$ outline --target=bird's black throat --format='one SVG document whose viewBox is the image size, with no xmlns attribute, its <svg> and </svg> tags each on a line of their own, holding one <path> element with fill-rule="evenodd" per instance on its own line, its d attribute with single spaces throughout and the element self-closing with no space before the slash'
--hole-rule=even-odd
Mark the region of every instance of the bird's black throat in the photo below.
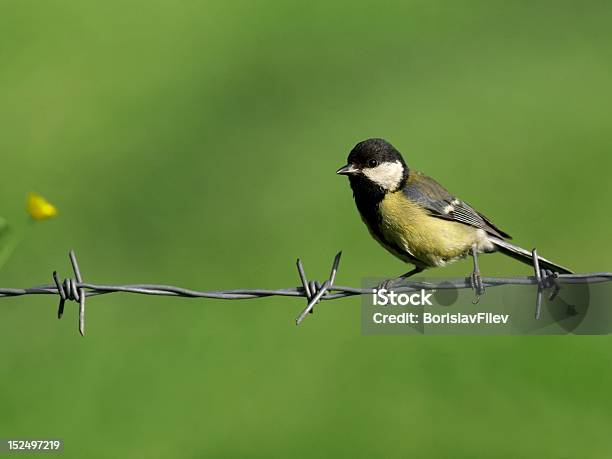
<svg viewBox="0 0 612 459">
<path fill-rule="evenodd" d="M 361 176 L 350 176 L 349 180 L 353 193 L 354 199 L 359 212 L 370 228 L 376 231 L 380 224 L 381 220 L 381 216 L 379 210 L 379 206 L 381 202 L 385 197 L 386 191 L 381 187 Z"/>
</svg>

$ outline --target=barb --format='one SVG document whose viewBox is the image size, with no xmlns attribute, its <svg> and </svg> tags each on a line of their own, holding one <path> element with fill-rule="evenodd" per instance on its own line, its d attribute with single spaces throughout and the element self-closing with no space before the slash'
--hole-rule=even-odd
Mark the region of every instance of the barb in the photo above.
<svg viewBox="0 0 612 459">
<path fill-rule="evenodd" d="M 85 333 L 85 300 L 86 296 L 83 288 L 76 288 L 76 283 L 74 283 L 74 292 L 76 293 L 75 298 L 79 303 L 79 331 L 82 337 Z M 71 249 L 69 256 L 78 284 L 82 284 L 83 282 L 82 278 L 76 257 L 75 252 Z"/>
<path fill-rule="evenodd" d="M 58 319 L 62 319 L 66 301 L 73 301 L 79 303 L 78 328 L 81 335 L 85 336 L 85 302 L 87 297 L 116 293 L 125 293 L 193 298 L 204 298 L 230 300 L 260 298 L 273 296 L 300 297 L 306 298 L 307 306 L 296 319 L 297 326 L 310 314 L 314 312 L 314 306 L 321 301 L 332 300 L 351 296 L 373 294 L 377 290 L 372 288 L 358 288 L 336 285 L 335 281 L 342 252 L 335 256 L 329 278 L 321 284 L 317 281 L 308 281 L 301 259 L 297 260 L 297 270 L 302 286 L 279 289 L 242 289 L 199 291 L 170 285 L 152 284 L 107 285 L 84 282 L 74 251 L 70 251 L 69 256 L 75 279 L 66 278 L 62 283 L 55 270 L 52 275 L 53 284 L 20 289 L 14 288 L 0 288 L 0 298 L 28 295 L 59 295 L 59 304 L 57 314 Z M 535 316 L 538 320 L 541 315 L 542 295 L 545 288 L 552 288 L 551 300 L 558 294 L 562 284 L 612 282 L 612 272 L 573 274 L 559 274 L 540 269 L 536 248 L 532 251 L 534 270 L 534 276 L 497 278 L 489 277 L 481 277 L 482 289 L 504 285 L 538 285 Z M 436 289 L 473 289 L 473 279 L 469 276 L 450 280 L 435 286 Z M 410 292 L 433 287 L 430 283 L 416 280 L 412 280 L 393 290 L 397 292 Z"/>
<path fill-rule="evenodd" d="M 312 313 L 315 304 L 320 301 L 321 297 L 326 294 L 329 289 L 333 287 L 339 264 L 342 253 L 341 250 L 335 257 L 332 267 L 329 279 L 319 288 L 315 289 L 309 288 L 306 279 L 301 261 L 298 258 L 298 269 L 300 277 L 304 286 L 305 292 L 309 301 L 306 308 L 302 312 L 296 320 L 296 325 L 300 325 L 308 313 Z M 318 287 L 315 282 L 315 287 Z"/>
<path fill-rule="evenodd" d="M 537 282 L 536 306 L 535 313 L 535 319 L 539 320 L 541 316 L 541 309 L 542 293 L 544 286 L 540 269 L 539 264 L 539 259 L 537 254 L 537 250 L 534 248 L 532 251 L 532 255 L 534 272 Z"/>
</svg>

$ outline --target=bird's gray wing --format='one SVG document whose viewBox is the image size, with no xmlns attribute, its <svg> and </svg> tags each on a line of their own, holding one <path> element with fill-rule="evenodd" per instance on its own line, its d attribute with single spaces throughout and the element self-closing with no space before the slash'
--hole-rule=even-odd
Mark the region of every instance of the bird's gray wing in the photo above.
<svg viewBox="0 0 612 459">
<path fill-rule="evenodd" d="M 485 230 L 488 233 L 501 238 L 511 239 L 511 236 L 497 227 L 485 216 L 474 209 L 468 204 L 452 195 L 441 185 L 433 179 L 420 173 L 415 171 L 411 171 L 406 184 L 403 189 L 403 193 L 413 202 L 417 203 L 427 210 L 432 216 L 461 223 Z"/>
</svg>

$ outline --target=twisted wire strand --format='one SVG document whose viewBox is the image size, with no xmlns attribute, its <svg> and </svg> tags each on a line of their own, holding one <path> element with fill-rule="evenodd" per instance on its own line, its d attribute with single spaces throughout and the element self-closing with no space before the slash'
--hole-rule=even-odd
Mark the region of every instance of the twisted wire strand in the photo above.
<svg viewBox="0 0 612 459">
<path fill-rule="evenodd" d="M 341 251 L 335 256 L 329 278 L 322 283 L 308 280 L 301 260 L 297 259 L 297 269 L 302 286 L 277 289 L 238 289 L 201 291 L 170 285 L 150 284 L 107 285 L 84 282 L 74 251 L 70 251 L 69 256 L 75 278 L 59 279 L 57 272 L 53 272 L 54 284 L 42 285 L 26 288 L 0 288 L 0 298 L 30 295 L 59 295 L 58 318 L 62 318 L 66 301 L 73 301 L 79 304 L 78 327 L 81 335 L 85 336 L 85 310 L 86 298 L 114 293 L 126 293 L 148 295 L 233 300 L 261 298 L 274 296 L 295 297 L 305 297 L 308 304 L 296 319 L 297 326 L 311 313 L 318 302 L 360 295 L 372 294 L 376 292 L 376 288 L 358 288 L 334 284 L 341 257 Z M 518 277 L 481 277 L 482 286 L 486 288 L 504 285 L 538 285 L 535 316 L 538 320 L 540 316 L 543 291 L 548 288 L 554 289 L 549 299 L 555 298 L 562 284 L 596 283 L 612 281 L 612 272 L 601 272 L 574 274 L 562 274 L 550 273 L 543 275 L 539 267 L 537 252 L 534 248 L 533 253 L 534 276 Z M 401 286 L 393 289 L 396 293 L 418 291 L 422 289 L 473 289 L 473 280 L 469 277 L 446 280 L 436 285 L 418 280 L 404 281 Z"/>
</svg>

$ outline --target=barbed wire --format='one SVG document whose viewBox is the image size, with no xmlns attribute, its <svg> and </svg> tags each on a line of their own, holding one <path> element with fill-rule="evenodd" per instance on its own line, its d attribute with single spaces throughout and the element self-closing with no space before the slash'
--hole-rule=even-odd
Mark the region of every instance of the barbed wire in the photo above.
<svg viewBox="0 0 612 459">
<path fill-rule="evenodd" d="M 85 314 L 86 298 L 118 292 L 136 294 L 232 300 L 261 298 L 274 296 L 303 297 L 307 299 L 307 305 L 296 319 L 296 325 L 300 324 L 319 302 L 352 296 L 376 293 L 377 288 L 358 288 L 336 285 L 335 280 L 342 252 L 335 256 L 329 278 L 322 283 L 307 279 L 301 258 L 297 260 L 297 269 L 302 286 L 279 289 L 240 289 L 200 291 L 170 285 L 156 284 L 143 284 L 109 285 L 90 283 L 83 280 L 75 252 L 71 249 L 69 256 L 75 278 L 67 278 L 60 282 L 57 272 L 53 271 L 54 284 L 44 285 L 27 288 L 0 288 L 0 297 L 14 297 L 28 295 L 58 295 L 60 299 L 57 313 L 58 319 L 62 318 L 66 301 L 76 301 L 79 305 L 78 328 L 81 335 L 85 336 Z M 538 285 L 536 300 L 535 318 L 540 319 L 543 292 L 547 289 L 552 290 L 549 300 L 553 300 L 558 293 L 562 284 L 595 283 L 612 281 L 612 272 L 573 274 L 560 274 L 547 270 L 540 270 L 536 248 L 532 250 L 534 276 L 518 277 L 481 277 L 481 286 L 485 288 L 506 285 Z M 474 283 L 473 277 L 446 280 L 439 284 L 416 280 L 403 281 L 401 286 L 392 288 L 397 293 L 416 291 L 423 289 L 473 289 L 476 293 L 476 303 L 480 294 Z"/>
</svg>

